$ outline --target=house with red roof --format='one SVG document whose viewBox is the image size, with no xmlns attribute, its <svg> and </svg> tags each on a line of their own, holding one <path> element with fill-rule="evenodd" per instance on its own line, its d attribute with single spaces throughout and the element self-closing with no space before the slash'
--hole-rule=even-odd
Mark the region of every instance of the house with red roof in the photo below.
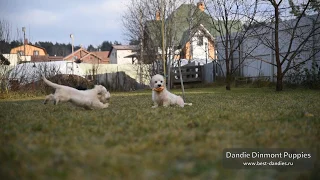
<svg viewBox="0 0 320 180">
<path fill-rule="evenodd" d="M 108 59 L 109 51 L 102 51 L 90 52 L 83 48 L 81 48 L 63 58 L 63 60 L 70 61 L 74 61 L 78 63 L 82 63 L 97 64 L 108 64 L 109 62 L 109 57 Z"/>
</svg>

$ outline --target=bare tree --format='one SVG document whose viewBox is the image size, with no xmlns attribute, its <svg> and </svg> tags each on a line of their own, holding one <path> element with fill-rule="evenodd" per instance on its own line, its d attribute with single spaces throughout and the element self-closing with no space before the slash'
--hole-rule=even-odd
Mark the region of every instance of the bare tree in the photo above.
<svg viewBox="0 0 320 180">
<path fill-rule="evenodd" d="M 185 42 L 192 42 L 191 32 L 202 24 L 204 25 L 211 24 L 210 18 L 206 18 L 209 16 L 204 12 L 200 11 L 196 5 L 194 0 L 160 0 L 156 1 L 148 0 L 132 0 L 131 4 L 123 18 L 123 24 L 125 28 L 126 35 L 129 39 L 140 40 L 140 47 L 144 48 L 137 54 L 146 63 L 152 63 L 153 65 L 151 74 L 162 73 L 167 74 L 167 83 L 170 84 L 170 71 L 175 55 L 174 53 L 176 49 L 181 49 L 185 48 Z M 192 56 L 192 52 L 190 52 L 188 56 Z M 191 47 L 186 51 L 191 50 Z M 207 16 L 201 16 L 206 14 Z"/>
<path fill-rule="evenodd" d="M 277 91 L 283 91 L 283 80 L 287 72 L 293 69 L 303 65 L 308 61 L 315 58 L 320 49 L 316 47 L 316 42 L 319 41 L 319 20 L 319 2 L 314 0 L 295 1 L 291 0 L 286 1 L 282 0 L 266 0 L 264 3 L 265 10 L 264 21 L 267 22 L 263 28 L 255 29 L 255 33 L 260 35 L 259 38 L 264 45 L 272 50 L 276 61 L 268 63 L 277 68 L 276 69 L 276 75 L 277 79 L 276 86 Z M 263 32 L 272 32 L 272 38 L 265 37 Z"/>
<path fill-rule="evenodd" d="M 140 45 L 139 52 L 137 52 L 139 67 L 141 67 L 141 63 L 149 63 L 149 58 L 145 58 L 145 53 L 150 54 L 150 51 L 145 51 L 146 48 L 144 38 L 145 34 L 145 24 L 148 20 L 152 18 L 152 16 L 150 17 L 149 11 L 150 10 L 146 9 L 149 5 L 147 0 L 131 0 L 131 2 L 128 6 L 127 10 L 123 16 L 122 21 L 124 27 L 125 35 L 131 43 L 132 42 L 136 41 Z M 137 71 L 139 78 L 141 83 L 143 76 L 141 68 L 139 68 Z"/>
<path fill-rule="evenodd" d="M 157 1 L 147 0 L 132 0 L 133 7 L 128 8 L 127 11 L 123 17 L 123 23 L 125 30 L 125 34 L 128 38 L 128 40 L 139 40 L 140 44 L 143 43 L 144 45 L 143 49 L 147 50 L 149 51 L 144 51 L 144 63 L 150 63 L 155 60 L 154 56 L 159 52 L 158 48 L 162 49 L 162 42 L 164 42 L 165 46 L 163 55 L 165 56 L 169 46 L 172 44 L 172 39 L 174 38 L 174 34 L 173 30 L 174 22 L 171 20 L 167 20 L 168 16 L 172 15 L 180 1 L 176 0 L 161 0 Z M 161 30 L 162 26 L 162 22 L 164 22 L 164 33 L 163 36 Z M 148 54 L 151 50 L 153 54 Z M 147 40 L 151 40 L 151 42 L 147 42 Z"/>
<path fill-rule="evenodd" d="M 239 47 L 246 38 L 248 34 L 250 28 L 254 22 L 254 19 L 257 13 L 257 1 L 249 1 L 219 0 L 208 0 L 206 4 L 207 9 L 210 14 L 212 20 L 213 28 L 216 30 L 217 34 L 215 34 L 216 40 L 221 42 L 216 42 L 216 47 L 217 45 L 219 59 L 221 59 L 225 62 L 226 70 L 226 89 L 229 90 L 231 89 L 231 85 L 232 77 L 237 71 L 245 58 L 240 61 L 236 62 L 233 59 L 233 55 L 239 51 Z M 243 28 L 243 24 L 245 24 L 247 28 Z"/>
<path fill-rule="evenodd" d="M 8 66 L 10 63 L 7 58 L 4 57 L 2 53 L 2 49 L 0 46 L 0 92 L 7 90 L 7 76 L 10 69 L 10 67 Z M 0 45 L 3 41 L 3 44 L 10 42 L 10 32 L 11 28 L 10 23 L 5 20 L 1 20 L 0 18 Z"/>
<path fill-rule="evenodd" d="M 8 21 L 1 19 L 0 20 L 0 41 L 5 41 L 10 42 L 10 33 L 11 27 Z M 1 52 L 1 48 L 0 50 Z"/>
</svg>

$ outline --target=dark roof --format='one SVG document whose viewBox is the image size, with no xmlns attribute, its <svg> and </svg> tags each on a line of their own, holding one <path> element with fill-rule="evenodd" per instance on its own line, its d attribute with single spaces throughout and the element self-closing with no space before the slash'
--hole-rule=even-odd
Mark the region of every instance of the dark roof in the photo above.
<svg viewBox="0 0 320 180">
<path fill-rule="evenodd" d="M 121 50 L 137 50 L 138 48 L 138 46 L 136 45 L 114 45 L 112 46 L 114 49 Z"/>
<path fill-rule="evenodd" d="M 39 55 L 35 56 L 31 56 L 31 62 L 44 62 L 57 61 L 61 61 L 63 60 L 63 56 L 54 56 L 42 55 Z"/>
<path fill-rule="evenodd" d="M 124 57 L 125 58 L 132 58 L 136 57 L 137 59 L 138 55 L 137 53 L 133 53 Z"/>
<path fill-rule="evenodd" d="M 64 57 L 62 56 L 48 56 L 50 62 L 51 61 L 59 61 L 63 60 Z"/>
</svg>

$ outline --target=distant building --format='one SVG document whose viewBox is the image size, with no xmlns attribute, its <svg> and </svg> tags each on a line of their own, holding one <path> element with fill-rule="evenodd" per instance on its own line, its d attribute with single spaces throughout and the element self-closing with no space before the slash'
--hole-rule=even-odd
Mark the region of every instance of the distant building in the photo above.
<svg viewBox="0 0 320 180">
<path fill-rule="evenodd" d="M 138 50 L 139 46 L 135 45 L 113 45 L 110 51 L 109 56 L 110 64 L 134 64 L 136 63 L 136 59 L 132 58 L 131 55 L 135 53 Z"/>
<path fill-rule="evenodd" d="M 108 55 L 109 57 L 109 51 L 91 51 L 93 52 L 89 52 L 101 58 L 101 60 L 100 64 L 109 64 L 109 60 Z"/>
<path fill-rule="evenodd" d="M 6 54 L 7 59 L 11 62 L 11 65 L 16 65 L 20 63 L 21 62 L 43 62 L 58 61 L 62 61 L 64 57 L 60 56 L 49 56 L 45 48 L 38 46 L 30 44 L 28 44 L 28 40 L 25 40 L 24 45 L 19 46 L 11 49 L 10 54 Z"/>
<path fill-rule="evenodd" d="M 81 48 L 79 49 L 73 53 L 70 54 L 63 58 L 63 60 L 72 61 L 74 61 L 80 63 L 98 64 L 108 64 L 109 62 L 109 57 L 108 59 L 109 51 L 102 51 L 90 52 L 84 49 L 85 48 Z"/>
<path fill-rule="evenodd" d="M 216 58 L 215 49 L 215 42 L 214 37 L 217 33 L 213 25 L 212 19 L 209 14 L 205 13 L 205 6 L 204 2 L 200 1 L 196 5 L 192 4 L 183 4 L 176 9 L 173 13 L 169 15 L 165 22 L 168 23 L 168 27 L 171 31 L 175 32 L 175 36 L 172 47 L 168 47 L 168 50 L 173 49 L 181 49 L 181 58 L 190 60 L 195 59 L 207 59 L 211 61 Z M 143 59 L 146 61 L 151 62 L 159 58 L 158 54 L 162 54 L 162 48 L 161 21 L 160 17 L 161 17 L 160 11 L 158 11 L 154 13 L 156 14 L 155 19 L 146 22 L 144 36 L 145 36 L 144 47 L 145 48 L 144 52 L 151 52 L 158 55 L 155 56 L 149 53 L 146 58 Z M 170 24 L 174 23 L 174 25 Z"/>
<path fill-rule="evenodd" d="M 41 47 L 29 44 L 28 43 L 27 39 L 24 43 L 25 44 L 11 49 L 10 54 L 19 54 L 21 56 L 43 56 L 47 55 L 47 53 L 46 49 Z"/>
</svg>

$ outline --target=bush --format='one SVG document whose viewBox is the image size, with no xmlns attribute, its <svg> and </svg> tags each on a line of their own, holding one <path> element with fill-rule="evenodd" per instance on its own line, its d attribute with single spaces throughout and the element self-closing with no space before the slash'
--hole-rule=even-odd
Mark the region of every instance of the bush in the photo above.
<svg viewBox="0 0 320 180">
<path fill-rule="evenodd" d="M 311 89 L 320 89 L 320 70 L 319 66 L 316 62 L 312 62 L 312 66 L 311 70 L 306 69 L 306 68 L 304 69 L 305 75 L 305 80 L 301 83 L 305 86 Z"/>
</svg>

